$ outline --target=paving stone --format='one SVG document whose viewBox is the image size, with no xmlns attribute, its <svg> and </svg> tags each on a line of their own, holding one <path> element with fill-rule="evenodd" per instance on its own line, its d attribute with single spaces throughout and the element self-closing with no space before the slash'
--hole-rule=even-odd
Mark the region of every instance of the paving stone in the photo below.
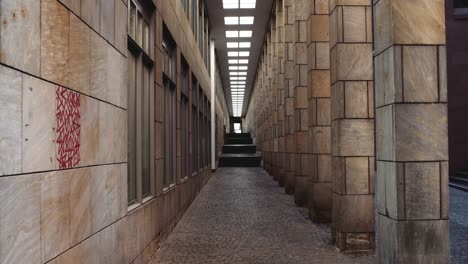
<svg viewBox="0 0 468 264">
<path fill-rule="evenodd" d="M 332 244 L 329 226 L 313 224 L 307 217 L 307 213 L 294 206 L 293 197 L 285 195 L 283 188 L 277 186 L 270 176 L 260 168 L 220 168 L 216 172 L 189 209 L 173 232 L 163 244 L 151 263 L 237 263 L 344 263 L 375 263 L 375 257 L 371 255 L 348 255 L 338 252 Z"/>
</svg>

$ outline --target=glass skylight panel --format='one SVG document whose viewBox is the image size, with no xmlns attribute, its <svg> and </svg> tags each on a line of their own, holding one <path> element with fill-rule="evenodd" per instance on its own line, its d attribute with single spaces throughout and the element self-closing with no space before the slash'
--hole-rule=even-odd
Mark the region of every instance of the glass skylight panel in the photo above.
<svg viewBox="0 0 468 264">
<path fill-rule="evenodd" d="M 252 31 L 250 30 L 242 30 L 238 32 L 239 37 L 242 38 L 248 38 L 252 37 Z"/>
<path fill-rule="evenodd" d="M 243 77 L 237 77 L 239 81 L 240 80 L 245 80 L 248 78 L 245 76 L 241 76 Z"/>
<path fill-rule="evenodd" d="M 228 42 L 226 44 L 228 49 L 229 48 L 238 48 L 240 47 L 240 43 L 238 42 Z M 240 42 L 243 43 L 245 42 Z"/>
<path fill-rule="evenodd" d="M 238 72 L 238 75 L 241 76 L 246 76 L 247 74 L 247 72 Z"/>
<path fill-rule="evenodd" d="M 239 7 L 239 0 L 223 0 L 223 8 L 226 9 L 238 9 Z"/>
<path fill-rule="evenodd" d="M 229 70 L 237 70 L 246 71 L 248 68 L 248 66 L 229 66 Z"/>
<path fill-rule="evenodd" d="M 245 85 L 247 83 L 244 81 L 231 81 L 231 85 L 239 85 L 241 84 Z"/>
<path fill-rule="evenodd" d="M 239 23 L 239 17 L 235 16 L 226 16 L 225 18 L 224 16 L 225 25 L 238 25 Z"/>
<path fill-rule="evenodd" d="M 239 3 L 239 7 L 242 9 L 254 9 L 256 6 L 256 0 L 240 0 Z"/>
<path fill-rule="evenodd" d="M 239 42 L 238 45 L 239 48 L 250 48 L 251 46 L 251 42 Z"/>
<path fill-rule="evenodd" d="M 235 59 L 229 59 L 228 62 L 230 64 L 239 64 L 239 60 Z"/>
<path fill-rule="evenodd" d="M 239 59 L 238 62 L 238 64 L 248 64 L 248 59 Z"/>
<path fill-rule="evenodd" d="M 239 56 L 239 52 L 233 51 L 229 51 L 228 53 L 228 57 L 238 57 Z"/>
<path fill-rule="evenodd" d="M 245 90 L 245 85 L 231 85 L 231 88 L 244 88 Z"/>
<path fill-rule="evenodd" d="M 238 76 L 239 74 L 239 72 L 229 72 L 229 75 L 234 76 Z"/>
<path fill-rule="evenodd" d="M 230 75 L 230 80 L 238 80 L 239 77 L 231 76 Z"/>
<path fill-rule="evenodd" d="M 243 16 L 239 17 L 239 24 L 242 25 L 250 25 L 254 24 L 254 17 L 252 16 Z"/>
<path fill-rule="evenodd" d="M 238 38 L 239 36 L 239 31 L 226 31 L 226 38 Z"/>
<path fill-rule="evenodd" d="M 251 54 L 250 53 L 249 51 L 240 51 L 239 53 L 238 51 L 238 56 L 241 57 L 247 57 Z"/>
</svg>

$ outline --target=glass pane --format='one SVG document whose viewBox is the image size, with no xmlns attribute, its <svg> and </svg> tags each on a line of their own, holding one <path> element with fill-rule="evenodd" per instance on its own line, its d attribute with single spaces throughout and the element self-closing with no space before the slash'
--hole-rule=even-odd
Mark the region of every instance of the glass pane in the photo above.
<svg viewBox="0 0 468 264">
<path fill-rule="evenodd" d="M 128 74 L 129 72 L 128 81 L 128 156 L 128 203 L 131 204 L 136 201 L 136 129 L 136 108 L 135 110 L 136 102 L 135 88 L 136 80 L 135 78 L 136 74 L 136 58 L 129 53 L 128 60 Z"/>
<path fill-rule="evenodd" d="M 134 4 L 132 2 L 130 6 L 129 24 L 129 35 L 134 39 L 135 39 L 136 25 L 136 8 Z"/>
<path fill-rule="evenodd" d="M 144 51 L 149 54 L 150 39 L 149 30 L 149 25 L 147 21 L 145 19 L 144 24 L 144 42 L 143 47 Z"/>
<path fill-rule="evenodd" d="M 136 35 L 137 33 L 136 40 L 137 44 L 141 47 L 142 46 L 143 30 L 143 18 L 141 14 L 141 13 L 138 12 L 137 28 Z"/>
<path fill-rule="evenodd" d="M 150 148 L 149 150 L 150 142 L 149 136 L 150 126 L 149 105 L 150 93 L 150 69 L 144 68 L 143 78 L 142 105 L 141 104 L 142 110 L 142 159 L 142 193 L 144 197 L 151 195 L 150 167 Z"/>
<path fill-rule="evenodd" d="M 456 8 L 468 8 L 468 0 L 453 0 L 455 1 L 454 6 Z"/>
</svg>

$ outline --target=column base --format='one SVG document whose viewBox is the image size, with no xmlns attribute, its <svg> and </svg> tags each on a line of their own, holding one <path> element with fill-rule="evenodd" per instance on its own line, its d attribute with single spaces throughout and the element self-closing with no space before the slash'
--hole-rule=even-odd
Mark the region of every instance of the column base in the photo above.
<svg viewBox="0 0 468 264">
<path fill-rule="evenodd" d="M 375 248 L 375 233 L 348 233 L 340 232 L 332 228 L 332 240 L 340 251 L 348 253 L 353 253 L 372 252 Z"/>
<path fill-rule="evenodd" d="M 284 187 L 285 185 L 285 173 L 284 169 L 280 169 L 279 171 L 278 184 L 280 187 Z"/>
<path fill-rule="evenodd" d="M 300 207 L 306 207 L 308 204 L 308 177 L 306 176 L 295 176 L 295 184 L 294 191 L 295 189 L 294 196 L 295 204 Z"/>
<path fill-rule="evenodd" d="M 322 183 L 313 182 L 309 183 L 309 187 L 310 185 L 309 192 L 309 216 L 312 221 L 316 223 L 327 223 L 331 222 L 332 216 L 331 218 L 332 212 L 332 188 L 331 183 Z"/>
<path fill-rule="evenodd" d="M 413 264 L 434 263 L 450 263 L 449 220 L 426 220 L 404 221 L 398 221 L 379 214 L 378 219 L 379 236 L 378 263 L 409 263 Z"/>
<path fill-rule="evenodd" d="M 294 172 L 289 171 L 289 172 L 286 173 L 285 190 L 286 194 L 290 195 L 294 194 L 295 190 L 295 182 Z"/>
</svg>

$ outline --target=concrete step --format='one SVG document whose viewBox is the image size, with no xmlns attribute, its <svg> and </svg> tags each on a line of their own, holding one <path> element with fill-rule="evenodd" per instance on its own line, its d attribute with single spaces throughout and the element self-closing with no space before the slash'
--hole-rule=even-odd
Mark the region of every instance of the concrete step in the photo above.
<svg viewBox="0 0 468 264">
<path fill-rule="evenodd" d="M 253 144 L 253 142 L 251 138 L 225 138 L 225 143 L 226 145 L 230 145 L 249 144 Z"/>
<path fill-rule="evenodd" d="M 229 145 L 224 145 L 222 149 L 222 152 L 225 153 L 256 153 L 256 145 L 250 144 L 233 144 Z"/>
</svg>

